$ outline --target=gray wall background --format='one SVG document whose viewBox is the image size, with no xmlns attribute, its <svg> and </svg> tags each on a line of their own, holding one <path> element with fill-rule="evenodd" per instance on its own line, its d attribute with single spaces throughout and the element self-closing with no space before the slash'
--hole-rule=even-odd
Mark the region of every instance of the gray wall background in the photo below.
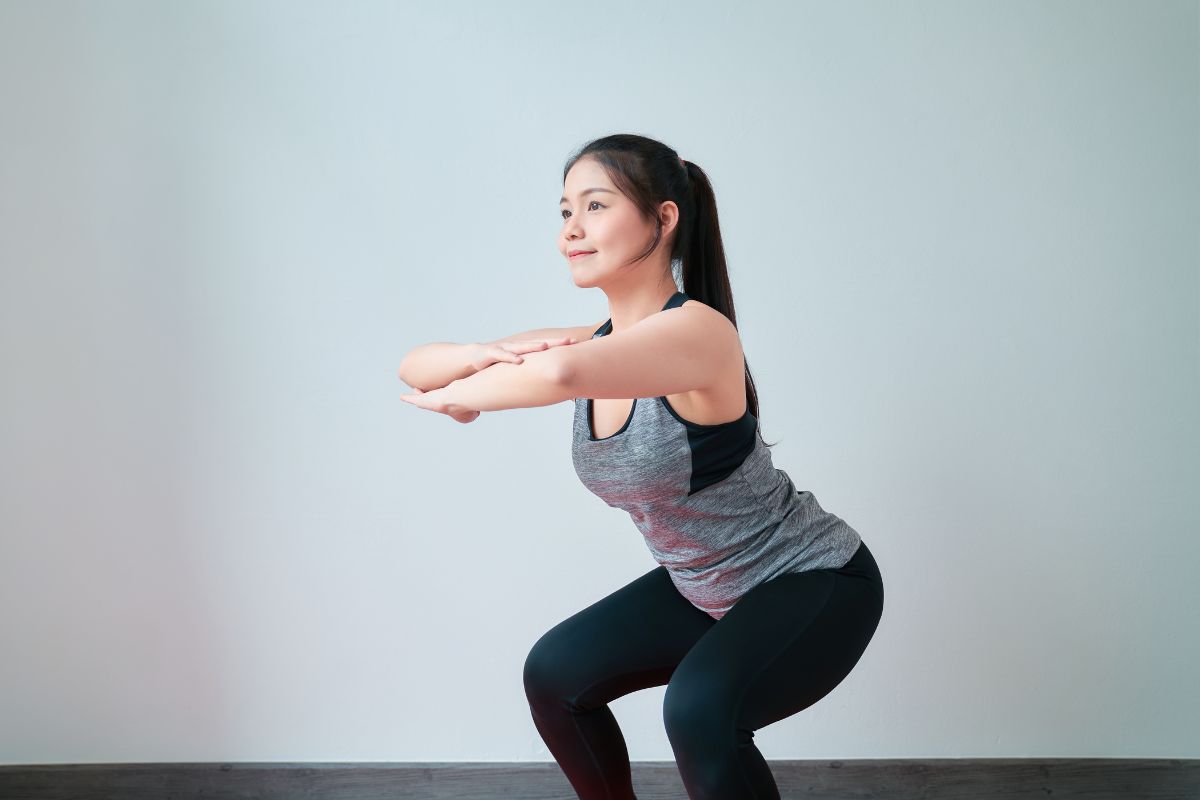
<svg viewBox="0 0 1200 800">
<path fill-rule="evenodd" d="M 1200 553 L 1200 6 L 1196 2 L 634 3 L 5 2 L 0 3 L 0 762 L 551 760 L 529 717 L 520 679 L 526 651 L 547 628 L 655 566 L 630 519 L 585 491 L 570 466 L 570 404 L 487 414 L 468 426 L 403 403 L 395 369 L 408 349 L 429 341 L 481 341 L 532 327 L 582 324 L 608 315 L 602 292 L 576 290 L 555 247 L 563 160 L 589 138 L 621 130 L 659 137 L 710 172 L 718 197 L 742 335 L 776 464 L 861 532 L 881 564 L 889 593 L 879 632 L 854 673 L 819 704 L 758 734 L 767 758 L 1200 756 L 1196 574 Z M 657 687 L 614 702 L 633 759 L 671 759 Z"/>
</svg>

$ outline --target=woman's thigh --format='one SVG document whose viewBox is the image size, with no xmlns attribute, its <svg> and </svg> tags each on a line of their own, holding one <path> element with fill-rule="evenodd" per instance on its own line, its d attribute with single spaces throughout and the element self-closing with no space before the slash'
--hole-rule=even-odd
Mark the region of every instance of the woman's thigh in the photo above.
<svg viewBox="0 0 1200 800">
<path fill-rule="evenodd" d="M 633 691 L 666 684 L 676 667 L 696 642 L 715 626 L 717 621 L 685 599 L 677 590 L 664 567 L 659 566 L 554 626 L 539 638 L 528 654 L 524 667 L 524 684 L 531 701 L 537 698 L 561 700 L 581 709 L 594 708 Z"/>
<path fill-rule="evenodd" d="M 678 727 L 695 729 L 710 726 L 740 734 L 739 741 L 746 742 L 748 733 L 804 710 L 828 694 L 847 676 L 861 658 L 881 619 L 883 603 L 882 579 L 865 543 L 846 567 L 785 574 L 772 579 L 747 592 L 693 647 L 673 673 L 664 702 L 664 715 Z"/>
</svg>

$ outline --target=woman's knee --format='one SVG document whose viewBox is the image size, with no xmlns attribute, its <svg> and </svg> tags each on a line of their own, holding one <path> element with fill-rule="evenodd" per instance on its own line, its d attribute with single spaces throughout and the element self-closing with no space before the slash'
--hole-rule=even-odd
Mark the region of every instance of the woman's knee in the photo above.
<svg viewBox="0 0 1200 800">
<path fill-rule="evenodd" d="M 529 651 L 524 662 L 523 671 L 523 684 L 528 698 L 532 701 L 539 698 L 557 700 L 570 695 L 574 688 L 571 684 L 572 668 L 571 651 L 557 627 L 542 635 Z"/>
<path fill-rule="evenodd" d="M 663 701 L 662 711 L 664 726 L 670 739 L 677 743 L 695 738 L 708 739 L 726 727 L 732 715 L 730 711 L 733 702 L 730 685 L 710 671 L 702 672 L 677 669 L 667 686 Z"/>
</svg>

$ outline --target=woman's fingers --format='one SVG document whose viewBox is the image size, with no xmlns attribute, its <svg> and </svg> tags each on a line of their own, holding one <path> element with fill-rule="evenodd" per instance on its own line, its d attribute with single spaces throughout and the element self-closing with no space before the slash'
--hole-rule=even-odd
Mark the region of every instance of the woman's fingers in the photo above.
<svg viewBox="0 0 1200 800">
<path fill-rule="evenodd" d="M 511 343 L 523 348 L 520 352 L 528 352 L 532 350 L 541 350 L 574 342 L 570 337 L 560 337 L 555 339 L 535 340 L 515 343 Z"/>
<path fill-rule="evenodd" d="M 562 346 L 574 343 L 572 337 L 559 337 L 554 339 L 536 340 L 521 340 L 498 343 L 493 346 L 494 349 L 488 352 L 488 356 L 495 362 L 503 361 L 509 363 L 521 364 L 524 360 L 521 354 L 530 352 L 541 351 L 557 346 Z"/>
</svg>

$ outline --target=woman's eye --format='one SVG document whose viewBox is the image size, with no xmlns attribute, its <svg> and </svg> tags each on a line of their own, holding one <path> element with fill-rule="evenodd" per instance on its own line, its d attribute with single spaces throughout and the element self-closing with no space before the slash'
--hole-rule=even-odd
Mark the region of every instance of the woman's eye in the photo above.
<svg viewBox="0 0 1200 800">
<path fill-rule="evenodd" d="M 603 208 L 605 206 L 597 201 L 592 200 L 587 204 L 589 208 L 593 204 L 597 205 Z M 567 214 L 568 214 L 570 210 L 564 209 L 561 212 L 561 216 L 565 219 Z"/>
</svg>

